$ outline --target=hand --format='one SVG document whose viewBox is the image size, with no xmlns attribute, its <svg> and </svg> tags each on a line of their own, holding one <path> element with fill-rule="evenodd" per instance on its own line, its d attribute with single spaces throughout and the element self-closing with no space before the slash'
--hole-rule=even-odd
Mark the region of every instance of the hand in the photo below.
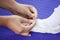
<svg viewBox="0 0 60 40">
<path fill-rule="evenodd" d="M 34 21 L 27 19 L 24 18 L 16 15 L 11 15 L 13 16 L 4 16 L 4 18 L 5 26 L 6 26 L 13 31 L 18 34 L 20 34 L 26 36 L 30 36 L 29 32 L 32 27 L 33 29 L 33 27 L 35 23 Z M 28 26 L 24 26 L 23 27 L 22 22 L 30 24 Z"/>
<path fill-rule="evenodd" d="M 24 4 L 20 4 L 18 2 L 16 6 L 15 4 L 15 9 L 14 7 L 12 11 L 13 13 L 14 14 L 18 14 L 16 15 L 22 16 L 29 19 L 36 19 L 37 17 L 37 11 L 35 7 L 31 5 Z M 17 8 L 17 6 L 18 6 L 18 7 Z"/>
<path fill-rule="evenodd" d="M 36 19 L 37 17 L 37 11 L 35 7 L 31 5 L 24 4 L 18 3 L 14 0 L 8 0 L 10 1 L 6 0 L 1 0 L 0 3 L 2 8 L 4 8 L 10 10 L 12 12 L 14 13 L 12 14 L 16 14 L 24 17 L 30 19 Z"/>
</svg>

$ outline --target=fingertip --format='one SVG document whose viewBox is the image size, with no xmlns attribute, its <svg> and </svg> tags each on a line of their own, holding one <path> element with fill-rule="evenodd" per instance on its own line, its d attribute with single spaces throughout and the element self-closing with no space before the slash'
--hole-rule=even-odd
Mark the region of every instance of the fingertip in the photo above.
<svg viewBox="0 0 60 40">
<path fill-rule="evenodd" d="M 31 34 L 27 35 L 30 36 L 31 36 Z"/>
</svg>

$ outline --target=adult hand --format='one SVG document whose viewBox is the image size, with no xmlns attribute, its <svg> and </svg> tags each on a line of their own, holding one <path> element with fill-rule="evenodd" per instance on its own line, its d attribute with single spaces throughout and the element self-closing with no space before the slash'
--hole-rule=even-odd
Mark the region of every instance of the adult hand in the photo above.
<svg viewBox="0 0 60 40">
<path fill-rule="evenodd" d="M 26 36 L 30 36 L 29 31 L 34 27 L 35 23 L 35 21 L 24 18 L 20 16 L 14 15 L 10 16 L 5 16 L 1 18 L 5 21 L 2 22 L 4 22 L 4 26 L 6 26 L 13 31 L 18 34 L 20 34 Z M 30 25 L 25 26 L 21 24 L 24 23 L 28 23 Z"/>
<path fill-rule="evenodd" d="M 35 7 L 31 5 L 23 4 L 19 3 L 14 0 L 8 0 L 10 1 L 6 0 L 1 0 L 0 3 L 1 4 L 0 7 L 10 10 L 12 12 L 14 13 L 12 14 L 16 14 L 24 17 L 30 19 L 36 19 L 37 17 L 37 11 Z"/>
<path fill-rule="evenodd" d="M 23 4 L 16 3 L 18 4 L 14 7 L 16 8 L 12 8 L 15 10 L 12 10 L 13 14 L 14 14 L 25 17 L 25 18 L 32 19 L 36 19 L 37 17 L 37 11 L 35 7 L 31 5 Z"/>
</svg>

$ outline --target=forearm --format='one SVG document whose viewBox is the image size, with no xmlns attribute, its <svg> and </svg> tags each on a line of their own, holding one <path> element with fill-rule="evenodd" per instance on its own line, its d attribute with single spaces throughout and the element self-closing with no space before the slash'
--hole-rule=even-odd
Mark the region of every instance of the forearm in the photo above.
<svg viewBox="0 0 60 40">
<path fill-rule="evenodd" d="M 16 4 L 16 1 L 12 0 L 0 0 L 0 7 L 5 9 L 12 10 Z"/>
<path fill-rule="evenodd" d="M 17 11 L 16 10 L 19 6 L 17 2 L 14 0 L 8 0 L 10 1 L 6 0 L 0 0 L 0 7 L 8 10 L 12 12 L 13 10 Z M 12 13 L 15 14 L 17 13 Z"/>
</svg>

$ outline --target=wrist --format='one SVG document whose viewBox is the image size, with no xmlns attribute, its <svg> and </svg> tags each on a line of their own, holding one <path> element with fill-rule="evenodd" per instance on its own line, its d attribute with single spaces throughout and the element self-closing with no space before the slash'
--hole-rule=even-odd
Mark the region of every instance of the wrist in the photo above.
<svg viewBox="0 0 60 40">
<path fill-rule="evenodd" d="M 7 22 L 7 18 L 4 16 L 0 16 L 0 25 L 2 25 L 6 26 Z"/>
</svg>

